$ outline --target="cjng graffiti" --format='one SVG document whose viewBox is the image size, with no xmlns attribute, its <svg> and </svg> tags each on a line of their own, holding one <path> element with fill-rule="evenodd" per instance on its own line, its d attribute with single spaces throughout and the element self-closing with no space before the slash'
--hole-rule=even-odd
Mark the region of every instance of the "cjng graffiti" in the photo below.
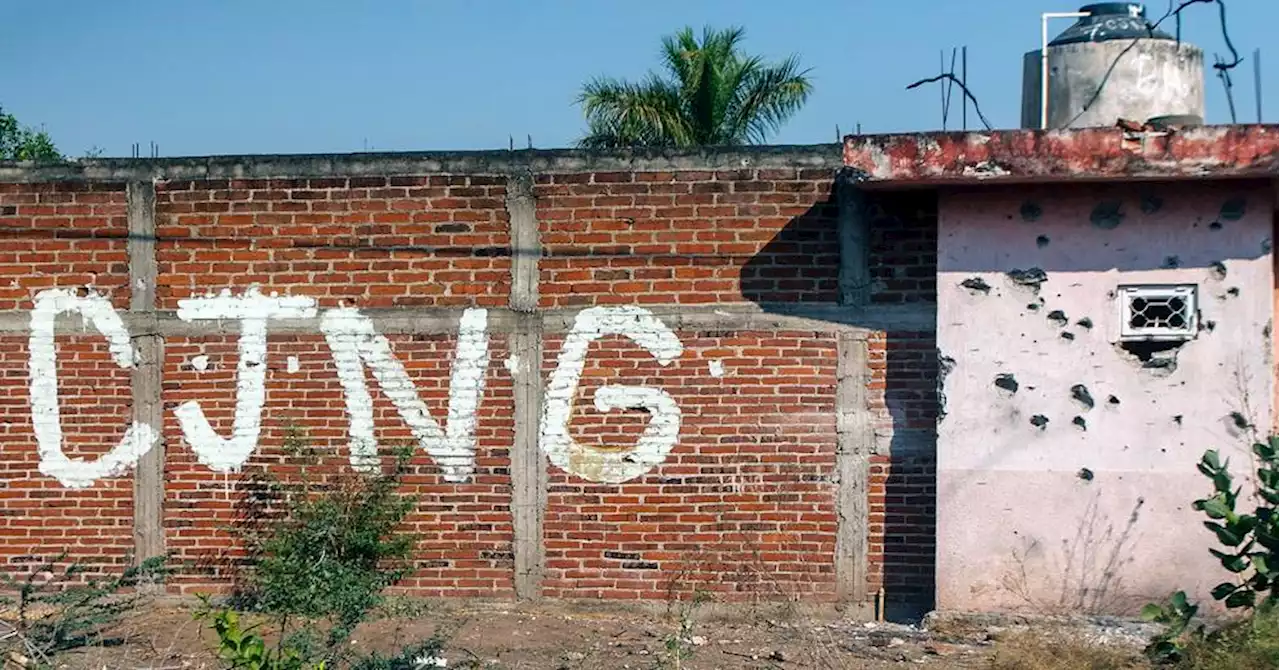
<svg viewBox="0 0 1280 670">
<path fill-rule="evenodd" d="M 376 466 L 373 403 L 365 373 L 366 367 L 421 447 L 441 469 L 446 482 L 467 482 L 475 471 L 476 417 L 490 360 L 486 309 L 467 309 L 461 317 L 451 371 L 447 410 L 443 428 L 431 414 L 387 339 L 375 330 L 373 321 L 353 307 L 337 307 L 319 314 L 313 297 L 266 295 L 252 288 L 237 296 L 229 292 L 181 300 L 176 316 L 183 321 L 234 320 L 240 323 L 234 414 L 230 436 L 222 437 L 211 425 L 198 401 L 187 401 L 174 410 L 184 439 L 202 465 L 220 473 L 240 470 L 257 447 L 266 395 L 267 339 L 269 320 L 320 318 L 320 328 L 334 360 L 348 415 L 349 459 L 353 467 L 364 472 Z M 631 450 L 600 450 L 577 444 L 567 429 L 591 342 L 614 334 L 629 338 L 665 366 L 683 354 L 683 344 L 663 322 L 639 306 L 585 308 L 576 317 L 547 385 L 540 423 L 540 445 L 554 465 L 590 481 L 616 483 L 639 477 L 663 461 L 678 439 L 681 411 L 673 398 L 662 389 L 647 386 L 605 385 L 594 393 L 594 405 L 599 411 L 643 407 L 651 415 L 647 426 Z M 89 487 L 98 479 L 123 474 L 157 443 L 160 436 L 150 425 L 134 422 L 126 428 L 120 442 L 95 460 L 68 457 L 64 452 L 58 393 L 55 321 L 62 314 L 78 314 L 106 339 L 114 363 L 127 369 L 135 367 L 136 356 L 126 324 L 105 296 L 68 289 L 48 289 L 36 295 L 30 321 L 30 403 L 41 472 L 70 488 Z"/>
</svg>

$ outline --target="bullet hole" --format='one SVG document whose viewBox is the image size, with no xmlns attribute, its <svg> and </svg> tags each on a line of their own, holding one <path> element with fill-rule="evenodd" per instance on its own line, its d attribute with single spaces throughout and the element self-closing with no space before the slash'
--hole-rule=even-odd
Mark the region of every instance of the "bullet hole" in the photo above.
<svg viewBox="0 0 1280 670">
<path fill-rule="evenodd" d="M 975 293 L 989 294 L 992 287 L 979 277 L 971 277 L 961 282 L 959 285 Z"/>
<path fill-rule="evenodd" d="M 1067 325 L 1068 320 L 1064 312 L 1060 310 L 1053 310 L 1045 317 L 1059 327 L 1063 327 Z"/>
<path fill-rule="evenodd" d="M 1109 395 L 1107 400 L 1108 404 L 1115 405 L 1119 405 L 1121 402 L 1119 398 L 1114 395 Z"/>
<path fill-rule="evenodd" d="M 1242 218 L 1246 212 L 1247 204 L 1244 198 L 1237 197 L 1225 201 L 1220 208 L 1218 218 L 1223 221 L 1236 221 Z"/>
<path fill-rule="evenodd" d="M 947 356 L 938 351 L 939 371 L 939 375 L 941 379 L 945 379 L 954 369 L 956 365 L 956 362 L 954 358 Z"/>
<path fill-rule="evenodd" d="M 1215 221 L 1210 223 L 1208 227 L 1210 230 L 1217 231 L 1222 229 L 1223 227 L 1222 223 L 1218 221 Z"/>
<path fill-rule="evenodd" d="M 1036 414 L 1030 418 L 1030 423 L 1041 430 L 1044 430 L 1049 422 L 1048 418 L 1040 414 Z"/>
<path fill-rule="evenodd" d="M 1072 424 L 1078 427 L 1082 430 L 1087 430 L 1087 425 L 1086 421 L 1083 417 L 1079 416 L 1075 416 L 1072 420 Z"/>
<path fill-rule="evenodd" d="M 936 421 L 940 423 L 944 420 L 947 414 L 946 410 L 947 402 L 946 396 L 944 391 L 946 378 L 954 369 L 956 365 L 955 359 L 945 355 L 937 349 L 939 375 L 938 373 L 937 392 L 938 402 L 937 417 Z"/>
<path fill-rule="evenodd" d="M 1237 287 L 1232 287 L 1227 290 L 1227 294 L 1232 297 L 1238 297 L 1240 294 L 1240 289 Z"/>
<path fill-rule="evenodd" d="M 1122 210 L 1122 203 L 1118 200 L 1102 201 L 1096 205 L 1090 215 L 1090 220 L 1095 227 L 1105 230 L 1109 230 L 1117 228 L 1121 223 L 1124 217 Z"/>
<path fill-rule="evenodd" d="M 1180 258 L 1176 255 L 1172 255 L 1165 257 L 1162 266 L 1167 269 L 1171 269 L 1178 268 L 1181 264 Z"/>
<path fill-rule="evenodd" d="M 1216 327 L 1216 322 L 1212 320 L 1206 320 L 1199 323 L 1199 329 L 1209 332 L 1213 332 Z"/>
<path fill-rule="evenodd" d="M 1085 481 L 1092 481 L 1095 475 L 1091 469 L 1087 468 L 1081 468 L 1077 474 L 1079 478 Z"/>
<path fill-rule="evenodd" d="M 997 387 L 1012 393 L 1017 393 L 1019 386 L 1019 384 L 1013 374 L 1004 373 L 997 375 L 993 383 Z"/>
<path fill-rule="evenodd" d="M 1213 277 L 1219 280 L 1225 279 L 1227 275 L 1227 269 L 1224 263 L 1217 261 L 1210 264 L 1210 270 Z"/>
<path fill-rule="evenodd" d="M 1041 207 L 1036 203 L 1029 201 L 1025 201 L 1021 206 L 1019 212 L 1024 222 L 1033 222 L 1039 219 L 1043 212 Z"/>
<path fill-rule="evenodd" d="M 1030 303 L 1025 307 L 1030 311 L 1037 311 L 1040 309 L 1041 305 L 1037 303 Z"/>
<path fill-rule="evenodd" d="M 1234 426 L 1239 429 L 1244 430 L 1252 427 L 1251 422 L 1241 413 L 1237 411 L 1233 411 L 1230 416 Z"/>
<path fill-rule="evenodd" d="M 1151 194 L 1146 194 L 1141 197 L 1140 204 L 1141 211 L 1145 214 L 1152 214 L 1160 210 L 1163 204 L 1163 200 L 1158 196 Z"/>
<path fill-rule="evenodd" d="M 1047 247 L 1050 243 L 1050 238 L 1045 235 L 1039 235 L 1036 239 L 1036 243 L 1037 247 L 1042 248 Z"/>
<path fill-rule="evenodd" d="M 1073 333 L 1064 331 L 1060 335 L 1061 338 L 1065 340 L 1072 341 L 1075 339 L 1075 335 Z"/>
<path fill-rule="evenodd" d="M 1183 415 L 1179 414 L 1179 415 L 1174 415 L 1173 420 L 1177 425 L 1181 426 L 1183 423 Z"/>
<path fill-rule="evenodd" d="M 1094 325 L 1092 321 L 1089 317 L 1084 317 L 1077 321 L 1076 325 L 1083 328 L 1087 330 L 1092 329 L 1093 325 Z"/>
<path fill-rule="evenodd" d="M 1015 269 L 1006 273 L 1010 280 L 1019 285 L 1029 287 L 1038 292 L 1041 286 L 1047 279 L 1046 273 L 1041 269 L 1037 267 L 1033 267 L 1025 270 Z"/>
<path fill-rule="evenodd" d="M 1071 397 L 1087 409 L 1091 409 L 1095 406 L 1095 402 L 1086 386 L 1082 384 L 1077 384 L 1071 387 Z"/>
<path fill-rule="evenodd" d="M 1175 371 L 1177 367 L 1176 356 L 1177 350 L 1185 343 L 1180 341 L 1122 341 L 1117 347 L 1133 357 L 1140 363 L 1140 367 L 1150 371 L 1157 376 L 1167 376 Z"/>
</svg>

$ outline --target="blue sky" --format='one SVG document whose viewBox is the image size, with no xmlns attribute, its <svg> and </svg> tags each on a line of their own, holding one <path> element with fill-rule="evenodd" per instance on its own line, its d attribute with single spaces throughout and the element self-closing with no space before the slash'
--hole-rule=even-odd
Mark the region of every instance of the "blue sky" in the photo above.
<svg viewBox="0 0 1280 670">
<path fill-rule="evenodd" d="M 796 53 L 811 70 L 816 90 L 808 105 L 773 139 L 773 143 L 828 143 L 860 122 L 865 133 L 936 129 L 942 125 L 938 88 L 904 91 L 906 83 L 938 73 L 938 50 L 968 44 L 969 81 L 994 127 L 1017 127 L 1022 54 L 1039 46 L 1039 12 L 1076 9 L 1074 3 L 1019 0 L 843 0 L 836 2 L 653 0 L 538 1 L 328 0 L 5 0 L 0 22 L 0 105 L 24 122 L 48 129 L 63 152 L 75 156 L 96 145 L 109 156 L 128 155 L 131 143 L 156 141 L 163 156 L 183 155 L 506 148 L 509 135 L 522 147 L 530 134 L 536 148 L 569 147 L 585 127 L 574 98 L 582 82 L 597 74 L 637 78 L 655 65 L 659 37 L 684 25 L 744 25 L 748 50 L 774 58 Z M 1258 46 L 1263 53 L 1264 121 L 1277 120 L 1277 26 L 1280 20 L 1277 0 L 1228 0 L 1231 39 L 1246 58 Z M 1183 38 L 1204 48 L 1209 62 L 1214 51 L 1226 53 L 1213 5 L 1196 5 L 1185 13 Z M 1236 105 L 1242 121 L 1254 120 L 1251 59 L 1237 71 Z M 1229 118 L 1221 83 L 1206 79 L 1207 121 L 1224 124 Z M 956 93 L 949 128 L 959 124 L 959 97 Z M 1157 0 L 1147 11 L 1162 15 L 1166 2 Z M 1071 22 L 1060 20 L 1050 30 L 1056 34 Z"/>
</svg>

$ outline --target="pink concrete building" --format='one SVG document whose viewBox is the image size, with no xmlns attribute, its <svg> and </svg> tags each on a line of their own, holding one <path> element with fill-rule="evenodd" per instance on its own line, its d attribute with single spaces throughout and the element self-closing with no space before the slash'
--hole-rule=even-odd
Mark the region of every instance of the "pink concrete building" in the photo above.
<svg viewBox="0 0 1280 670">
<path fill-rule="evenodd" d="M 1180 587 L 1202 600 L 1227 575 L 1206 550 L 1214 542 L 1191 503 L 1212 489 L 1194 465 L 1210 447 L 1231 457 L 1240 478 L 1246 474 L 1251 441 L 1276 431 L 1276 313 L 1277 127 L 1230 126 L 1155 132 L 1097 129 L 846 138 L 845 161 L 870 188 L 924 187 L 936 191 L 938 230 L 937 304 L 940 404 L 937 438 L 936 607 L 941 610 L 1129 612 Z"/>
</svg>

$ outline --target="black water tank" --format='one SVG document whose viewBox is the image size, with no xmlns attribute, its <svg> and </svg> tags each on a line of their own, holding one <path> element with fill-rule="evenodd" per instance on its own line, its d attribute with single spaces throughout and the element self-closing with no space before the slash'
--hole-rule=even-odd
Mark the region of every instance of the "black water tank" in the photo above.
<svg viewBox="0 0 1280 670">
<path fill-rule="evenodd" d="M 1077 11 L 1090 14 L 1082 18 L 1051 41 L 1049 45 L 1054 46 L 1067 44 L 1141 38 L 1164 40 L 1173 40 L 1173 36 L 1154 28 L 1147 19 L 1144 6 L 1138 3 L 1113 2 L 1085 5 Z"/>
</svg>

